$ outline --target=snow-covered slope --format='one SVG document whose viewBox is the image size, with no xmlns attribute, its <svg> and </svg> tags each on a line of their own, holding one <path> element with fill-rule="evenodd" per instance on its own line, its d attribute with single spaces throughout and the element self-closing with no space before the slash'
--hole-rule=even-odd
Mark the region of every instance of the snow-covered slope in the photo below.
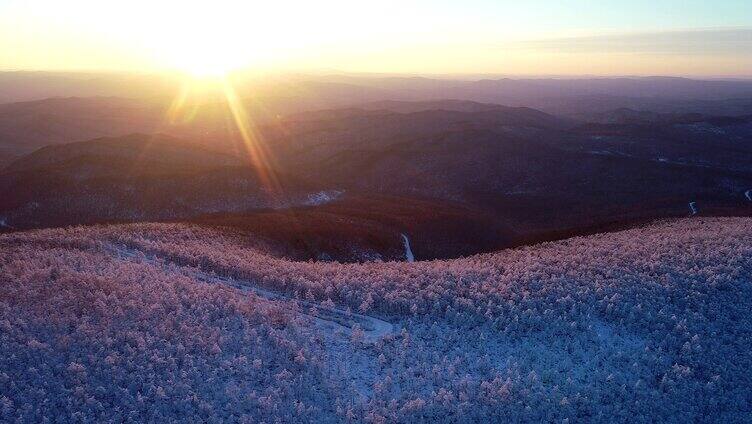
<svg viewBox="0 0 752 424">
<path fill-rule="evenodd" d="M 448 261 L 352 264 L 291 262 L 265 254 L 250 240 L 207 228 L 177 224 L 140 224 L 46 230 L 0 235 L 0 421 L 40 422 L 45 418 L 73 421 L 338 422 L 563 422 L 746 422 L 752 411 L 752 218 L 696 218 L 656 223 L 646 227 Z"/>
</svg>

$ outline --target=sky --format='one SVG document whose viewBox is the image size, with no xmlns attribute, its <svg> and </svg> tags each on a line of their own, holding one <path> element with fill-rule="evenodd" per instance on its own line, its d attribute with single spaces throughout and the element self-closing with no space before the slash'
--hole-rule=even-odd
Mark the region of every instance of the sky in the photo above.
<svg viewBox="0 0 752 424">
<path fill-rule="evenodd" d="M 200 73 L 220 73 L 237 68 L 295 70 L 435 74 L 586 75 L 658 75 L 752 77 L 752 0 L 651 0 L 566 0 L 358 1 L 330 0 L 308 1 L 239 1 L 223 0 L 201 1 L 150 0 L 114 1 L 71 0 L 66 1 L 0 0 L 0 70 L 105 70 L 150 71 L 173 70 Z"/>
</svg>

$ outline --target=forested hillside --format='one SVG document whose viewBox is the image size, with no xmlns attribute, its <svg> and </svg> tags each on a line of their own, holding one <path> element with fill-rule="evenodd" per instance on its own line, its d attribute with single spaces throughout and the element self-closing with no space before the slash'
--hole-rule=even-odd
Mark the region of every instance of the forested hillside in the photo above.
<svg viewBox="0 0 752 424">
<path fill-rule="evenodd" d="M 5 422 L 81 421 L 398 422 L 584 422 L 746 422 L 752 412 L 752 316 L 752 220 L 745 218 L 693 218 L 660 222 L 637 229 L 572 239 L 448 261 L 347 264 L 291 261 L 274 255 L 262 242 L 227 230 L 182 224 L 138 224 L 43 230 L 0 235 L 0 419 Z"/>
</svg>

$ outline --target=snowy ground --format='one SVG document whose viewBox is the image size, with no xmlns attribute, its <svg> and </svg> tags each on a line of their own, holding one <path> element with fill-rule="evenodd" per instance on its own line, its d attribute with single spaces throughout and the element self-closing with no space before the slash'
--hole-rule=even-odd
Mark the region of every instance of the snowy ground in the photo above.
<svg viewBox="0 0 752 424">
<path fill-rule="evenodd" d="M 308 200 L 304 203 L 307 205 L 314 206 L 326 204 L 336 200 L 340 198 L 344 192 L 339 190 L 330 190 L 326 191 L 322 191 L 309 195 Z"/>
<path fill-rule="evenodd" d="M 0 422 L 84 421 L 99 422 L 205 422 L 749 422 L 752 405 L 752 218 L 693 218 L 659 223 L 618 233 L 589 236 L 449 261 L 352 264 L 292 262 L 259 252 L 246 240 L 205 228 L 179 224 L 143 224 L 70 228 L 0 235 Z"/>
</svg>

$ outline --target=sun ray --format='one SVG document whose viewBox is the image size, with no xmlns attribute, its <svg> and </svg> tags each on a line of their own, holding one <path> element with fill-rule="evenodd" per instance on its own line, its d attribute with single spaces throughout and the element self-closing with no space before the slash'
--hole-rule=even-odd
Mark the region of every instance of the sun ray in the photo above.
<svg viewBox="0 0 752 424">
<path fill-rule="evenodd" d="M 179 121 L 179 117 L 184 115 L 183 112 L 183 108 L 186 102 L 190 89 L 190 85 L 185 81 L 184 81 L 178 94 L 175 99 L 171 103 L 166 114 L 168 123 L 172 125 Z"/>
<path fill-rule="evenodd" d="M 272 155 L 268 152 L 267 147 L 254 124 L 241 99 L 237 93 L 227 76 L 222 79 L 222 86 L 225 97 L 236 127 L 242 140 L 244 149 L 255 169 L 264 187 L 274 193 L 281 193 L 281 187 L 277 178 L 274 172 L 275 166 Z"/>
</svg>

